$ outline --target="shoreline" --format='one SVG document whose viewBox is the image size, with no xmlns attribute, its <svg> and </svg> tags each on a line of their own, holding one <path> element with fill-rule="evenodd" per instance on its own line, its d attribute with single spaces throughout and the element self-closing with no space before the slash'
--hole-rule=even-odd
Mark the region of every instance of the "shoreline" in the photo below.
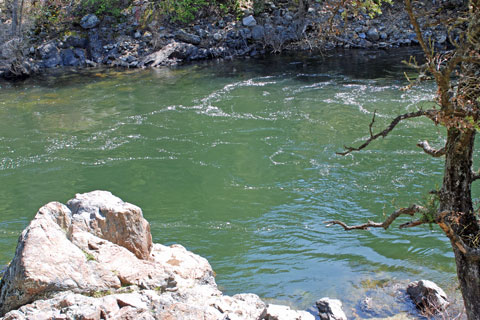
<svg viewBox="0 0 480 320">
<path fill-rule="evenodd" d="M 315 305 L 304 311 L 294 310 L 291 306 L 283 305 L 252 293 L 224 294 L 216 284 L 216 274 L 207 260 L 177 244 L 167 246 L 153 242 L 149 223 L 144 219 L 141 208 L 122 200 L 109 192 L 99 190 L 77 195 L 65 204 L 54 202 L 43 205 L 19 238 L 14 258 L 2 275 L 0 286 L 0 319 L 25 319 L 36 318 L 75 319 L 79 318 L 98 319 L 167 319 L 204 319 L 284 320 L 347 319 L 340 300 L 327 298 L 318 299 Z M 422 319 L 421 311 L 416 310 L 414 301 L 426 299 L 434 304 L 433 296 L 441 296 L 442 311 L 448 304 L 448 299 L 443 290 L 430 281 L 415 281 L 409 283 L 394 281 L 373 281 L 365 283 L 365 294 L 359 299 L 350 313 L 360 318 L 395 319 Z M 457 306 L 458 301 L 454 300 L 445 312 L 459 312 Z M 414 293 L 408 291 L 413 287 L 421 289 L 424 284 L 430 290 Z"/>
<path fill-rule="evenodd" d="M 327 39 L 321 30 L 330 14 L 319 2 L 311 6 L 306 14 L 301 15 L 293 9 L 278 7 L 272 4 L 262 13 L 255 15 L 249 14 L 238 20 L 231 13 L 221 17 L 202 18 L 190 25 L 181 26 L 154 21 L 145 26 L 141 25 L 136 14 L 126 15 L 125 22 L 117 23 L 108 15 L 101 20 L 93 14 L 86 14 L 79 25 L 71 25 L 62 37 L 51 38 L 38 36 L 32 39 L 22 64 L 24 77 L 50 69 L 61 67 L 72 67 L 80 69 L 92 67 L 117 67 L 122 69 L 173 66 L 205 60 L 266 57 L 270 54 L 324 51 L 328 53 L 332 49 L 351 49 L 384 50 L 417 46 L 418 42 L 406 14 L 400 4 L 394 2 L 392 6 L 384 3 L 383 14 L 372 18 L 366 14 L 355 16 L 348 16 L 345 21 L 339 13 L 333 20 L 338 34 Z M 438 47 L 444 47 L 448 45 L 447 31 L 439 27 L 425 30 Z M 0 73 L 6 78 L 14 78 L 5 67 Z M 140 5 L 133 7 L 132 12 L 137 12 L 144 9 Z"/>
</svg>

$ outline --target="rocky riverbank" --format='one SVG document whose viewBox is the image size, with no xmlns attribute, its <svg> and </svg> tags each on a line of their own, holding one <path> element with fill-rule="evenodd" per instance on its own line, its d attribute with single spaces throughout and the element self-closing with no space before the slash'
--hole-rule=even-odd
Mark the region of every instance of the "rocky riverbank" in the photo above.
<svg viewBox="0 0 480 320">
<path fill-rule="evenodd" d="M 149 223 L 144 219 L 140 207 L 124 202 L 107 191 L 95 191 L 90 193 L 78 194 L 65 205 L 58 202 L 52 202 L 42 207 L 20 236 L 14 258 L 6 270 L 0 283 L 0 319 L 8 320 L 19 319 L 205 319 L 286 320 L 347 319 L 340 301 L 324 298 L 317 301 L 317 310 L 297 311 L 285 306 L 264 302 L 257 295 L 249 293 L 226 296 L 218 288 L 215 282 L 215 275 L 208 261 L 178 245 L 167 246 L 153 243 Z M 410 283 L 406 292 L 425 315 L 443 311 L 449 303 L 445 293 L 428 280 Z M 362 311 L 368 314 L 382 314 L 381 307 L 368 297 L 363 303 Z"/>
<path fill-rule="evenodd" d="M 37 37 L 31 39 L 32 44 L 24 50 L 25 58 L 21 66 L 26 74 L 60 66 L 77 67 L 108 66 L 112 67 L 137 68 L 166 66 L 207 59 L 231 59 L 235 57 L 254 57 L 274 52 L 324 49 L 329 48 L 359 48 L 386 49 L 419 44 L 415 34 L 401 3 L 383 4 L 383 14 L 372 18 L 367 14 L 341 16 L 341 11 L 333 18 L 334 36 L 325 37 L 325 29 L 332 14 L 321 2 L 315 2 L 305 13 L 295 8 L 277 6 L 271 2 L 266 2 L 265 9 L 256 15 L 250 10 L 245 10 L 242 18 L 238 19 L 229 13 L 221 18 L 215 16 L 199 19 L 193 24 L 180 26 L 169 23 L 163 24 L 155 20 L 144 26 L 139 19 L 147 8 L 143 1 L 136 1 L 131 10 L 125 14 L 124 21 L 120 23 L 108 15 L 101 20 L 93 14 L 85 15 L 78 25 L 71 24 L 70 29 L 61 38 Z M 426 28 L 425 35 L 438 46 L 446 46 L 449 41 L 446 28 L 442 24 L 434 27 Z M 8 68 L 0 71 L 5 76 L 9 76 Z M 448 10 L 444 13 L 448 16 Z"/>
<path fill-rule="evenodd" d="M 143 217 L 141 209 L 120 199 L 105 191 L 96 191 L 85 194 L 78 194 L 65 205 L 57 202 L 52 202 L 42 207 L 20 237 L 14 258 L 7 269 L 0 284 L 0 315 L 5 319 L 206 319 L 315 319 L 309 312 L 291 310 L 289 307 L 264 303 L 256 294 L 239 294 L 232 297 L 224 295 L 219 291 L 215 282 L 213 270 L 207 260 L 187 250 L 180 245 L 165 246 L 152 243 L 149 224 Z"/>
</svg>

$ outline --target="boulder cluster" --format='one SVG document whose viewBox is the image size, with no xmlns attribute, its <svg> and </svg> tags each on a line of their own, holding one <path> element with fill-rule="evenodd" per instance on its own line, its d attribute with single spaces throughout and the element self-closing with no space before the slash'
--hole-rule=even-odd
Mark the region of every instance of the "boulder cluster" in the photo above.
<svg viewBox="0 0 480 320">
<path fill-rule="evenodd" d="M 371 18 L 368 14 L 342 16 L 341 10 L 334 18 L 335 36 L 324 37 L 324 31 L 331 15 L 322 2 L 316 2 L 305 12 L 299 12 L 296 8 L 278 7 L 271 2 L 266 2 L 265 10 L 257 14 L 247 10 L 243 18 L 239 19 L 230 14 L 220 17 L 207 17 L 196 20 L 193 24 L 181 27 L 177 25 L 155 21 L 145 26 L 138 18 L 147 8 L 144 1 L 134 1 L 131 12 L 126 13 L 125 21 L 120 23 L 111 17 L 107 16 L 101 20 L 94 13 L 84 16 L 77 27 L 73 26 L 63 37 L 50 40 L 41 37 L 33 42 L 27 53 L 27 61 L 32 70 L 62 66 L 69 67 L 104 66 L 132 68 L 167 66 L 185 62 L 219 58 L 230 59 L 237 57 L 254 57 L 274 52 L 314 50 L 320 48 L 344 48 L 385 49 L 419 44 L 416 35 L 402 6 L 396 3 L 384 5 L 383 14 Z M 450 40 L 445 26 L 440 25 L 425 28 L 425 36 L 438 46 L 447 46 Z"/>
</svg>

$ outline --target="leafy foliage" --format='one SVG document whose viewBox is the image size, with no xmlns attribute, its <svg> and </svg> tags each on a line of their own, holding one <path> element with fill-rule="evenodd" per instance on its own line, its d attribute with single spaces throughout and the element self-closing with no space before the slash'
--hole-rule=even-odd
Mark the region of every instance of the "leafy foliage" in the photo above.
<svg viewBox="0 0 480 320">
<path fill-rule="evenodd" d="M 212 15 L 223 16 L 230 13 L 235 16 L 239 16 L 240 8 L 240 0 L 160 0 L 155 0 L 148 3 L 147 7 L 144 11 L 141 21 L 147 22 L 155 18 L 162 18 L 174 23 L 187 24 L 193 22 L 200 15 Z"/>
<path fill-rule="evenodd" d="M 429 227 L 432 228 L 433 224 L 435 224 L 436 217 L 438 212 L 440 203 L 439 200 L 438 194 L 436 191 L 435 193 L 431 193 L 426 196 L 424 202 L 425 200 L 424 206 L 425 210 L 422 212 L 422 216 L 421 218 L 422 222 L 427 223 L 431 226 Z"/>
<path fill-rule="evenodd" d="M 118 19 L 121 17 L 121 13 L 124 6 L 122 0 L 86 0 L 82 5 L 84 13 L 93 13 L 100 17 L 107 16 L 105 15 L 112 16 Z"/>
<path fill-rule="evenodd" d="M 265 1 L 263 0 L 257 0 L 253 1 L 253 9 L 255 14 L 259 14 L 259 13 L 264 11 L 265 9 Z"/>
<path fill-rule="evenodd" d="M 381 15 L 382 13 L 381 7 L 383 3 L 392 4 L 392 0 L 347 0 L 344 5 L 342 13 L 342 18 L 346 18 L 348 14 L 353 13 L 351 14 L 357 15 L 361 13 L 368 14 L 372 18 L 378 15 Z"/>
<path fill-rule="evenodd" d="M 159 7 L 162 12 L 173 22 L 178 22 L 187 23 L 193 21 L 197 12 L 202 8 L 208 5 L 208 2 L 205 0 L 165 0 L 160 2 Z"/>
</svg>

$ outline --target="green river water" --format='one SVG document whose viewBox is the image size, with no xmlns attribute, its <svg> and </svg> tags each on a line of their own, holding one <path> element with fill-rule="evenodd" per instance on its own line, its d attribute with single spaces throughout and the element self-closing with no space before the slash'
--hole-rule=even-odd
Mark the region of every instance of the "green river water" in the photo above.
<svg viewBox="0 0 480 320">
<path fill-rule="evenodd" d="M 360 223 L 370 219 L 382 220 L 384 213 L 422 200 L 425 194 L 441 183 L 443 159 L 432 159 L 415 146 L 417 140 L 426 139 L 436 146 L 442 145 L 441 130 L 426 119 L 417 119 L 403 123 L 387 138 L 374 143 L 365 151 L 344 157 L 335 154 L 345 144 L 358 144 L 368 136 L 368 125 L 375 109 L 377 113 L 375 128 L 381 129 L 397 114 L 433 106 L 434 86 L 430 83 L 406 92 L 398 90 L 406 84 L 400 60 L 409 54 L 405 52 L 337 52 L 334 57 L 296 56 L 205 63 L 169 69 L 122 71 L 95 70 L 44 75 L 19 83 L 0 83 L 0 265 L 12 259 L 19 234 L 43 204 L 56 200 L 65 202 L 77 193 L 103 189 L 141 207 L 151 226 L 154 241 L 166 244 L 178 243 L 209 259 L 216 273 L 219 287 L 228 294 L 252 292 L 268 299 L 305 309 L 324 296 L 344 299 L 348 310 L 365 290 L 365 283 L 430 279 L 448 288 L 456 285 L 453 255 L 446 237 L 436 228 L 422 227 L 401 231 L 397 229 L 345 232 L 339 227 L 324 227 L 325 220 L 342 219 L 350 223 Z"/>
</svg>

